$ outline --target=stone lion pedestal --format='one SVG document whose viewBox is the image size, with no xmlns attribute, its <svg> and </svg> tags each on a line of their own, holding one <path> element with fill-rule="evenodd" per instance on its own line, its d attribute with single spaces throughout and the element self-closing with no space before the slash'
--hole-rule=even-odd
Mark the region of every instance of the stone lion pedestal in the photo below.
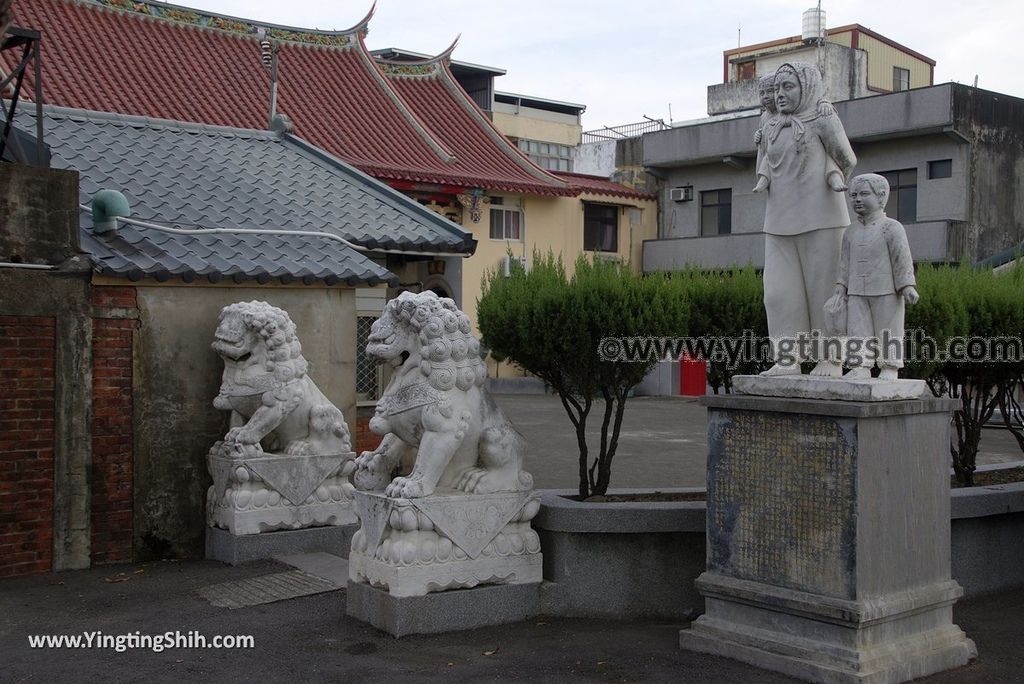
<svg viewBox="0 0 1024 684">
<path fill-rule="evenodd" d="M 529 523 L 539 510 L 540 497 L 532 492 L 509 492 L 483 495 L 441 490 L 429 497 L 418 499 L 391 498 L 376 492 L 355 492 L 355 507 L 361 524 L 352 541 L 349 561 L 348 614 L 397 636 L 413 633 L 443 632 L 524 620 L 539 613 L 539 583 L 543 580 L 539 537 Z"/>
<path fill-rule="evenodd" d="M 262 450 L 218 442 L 208 455 L 208 467 L 214 481 L 207 494 L 207 516 L 209 523 L 206 544 L 206 557 L 232 564 L 282 555 L 320 551 L 339 553 L 348 547 L 357 522 L 353 507 L 352 486 L 348 479 L 346 464 L 350 464 L 354 454 L 287 456 L 263 453 Z"/>
<path fill-rule="evenodd" d="M 679 635 L 682 648 L 726 656 L 814 682 L 901 682 L 965 664 L 977 653 L 974 645 L 952 621 L 952 607 L 963 591 L 950 575 L 950 503 L 948 455 L 952 400 L 927 398 L 880 401 L 841 401 L 845 380 L 803 378 L 810 393 L 812 383 L 828 383 L 831 400 L 737 395 L 706 397 L 709 414 L 708 440 L 707 569 L 696 582 L 706 601 L 706 613 Z"/>
<path fill-rule="evenodd" d="M 542 561 L 539 538 L 529 524 L 541 507 L 530 474 L 523 469 L 526 442 L 486 391 L 486 368 L 469 320 L 451 299 L 437 297 L 433 292 L 403 293 L 388 303 L 381 317 L 372 325 L 366 355 L 393 367 L 392 379 L 379 401 L 369 427 L 383 439 L 375 450 L 361 453 L 354 463 L 355 507 L 361 524 L 350 549 L 347 614 L 395 635 L 454 631 L 523 620 L 539 613 Z"/>
<path fill-rule="evenodd" d="M 235 303 L 222 309 L 212 347 L 224 363 L 221 385 L 213 407 L 229 412 L 231 426 L 223 440 L 216 443 L 207 456 L 208 469 L 214 484 L 208 488 L 206 557 L 233 564 L 269 557 L 319 551 L 337 552 L 347 548 L 356 523 L 348 477 L 354 467 L 350 436 L 341 411 L 329 401 L 311 378 L 293 322 L 285 311 L 261 301 Z"/>
</svg>

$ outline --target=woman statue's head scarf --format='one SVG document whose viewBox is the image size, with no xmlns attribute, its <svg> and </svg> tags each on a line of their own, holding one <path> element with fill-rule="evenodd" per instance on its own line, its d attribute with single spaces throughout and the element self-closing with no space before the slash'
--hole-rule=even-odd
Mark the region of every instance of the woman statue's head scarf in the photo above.
<svg viewBox="0 0 1024 684">
<path fill-rule="evenodd" d="M 780 113 L 769 129 L 769 139 L 774 141 L 782 129 L 787 126 L 793 125 L 795 139 L 800 140 L 804 133 L 804 123 L 811 121 L 819 116 L 818 109 L 819 102 L 824 99 L 824 89 L 820 71 L 816 65 L 803 62 L 787 62 L 778 67 L 775 73 L 775 83 L 777 87 L 785 76 L 794 75 L 801 88 L 801 97 L 792 112 L 786 114 Z"/>
</svg>

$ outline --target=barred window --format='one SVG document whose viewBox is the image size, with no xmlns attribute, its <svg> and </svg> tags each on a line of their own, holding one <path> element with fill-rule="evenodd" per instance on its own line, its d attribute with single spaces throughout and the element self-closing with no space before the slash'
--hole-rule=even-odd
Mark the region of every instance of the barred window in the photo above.
<svg viewBox="0 0 1024 684">
<path fill-rule="evenodd" d="M 381 374 L 380 365 L 366 355 L 366 347 L 372 324 L 377 320 L 377 316 L 357 316 L 356 358 L 356 402 L 366 402 L 375 401 L 380 398 Z"/>
</svg>

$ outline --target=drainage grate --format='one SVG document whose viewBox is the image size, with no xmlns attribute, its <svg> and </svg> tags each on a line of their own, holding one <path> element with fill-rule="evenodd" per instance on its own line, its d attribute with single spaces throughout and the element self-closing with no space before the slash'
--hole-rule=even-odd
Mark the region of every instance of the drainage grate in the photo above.
<svg viewBox="0 0 1024 684">
<path fill-rule="evenodd" d="M 340 589 L 338 585 L 296 570 L 211 585 L 198 589 L 196 593 L 216 607 L 234 609 L 270 603 Z"/>
</svg>

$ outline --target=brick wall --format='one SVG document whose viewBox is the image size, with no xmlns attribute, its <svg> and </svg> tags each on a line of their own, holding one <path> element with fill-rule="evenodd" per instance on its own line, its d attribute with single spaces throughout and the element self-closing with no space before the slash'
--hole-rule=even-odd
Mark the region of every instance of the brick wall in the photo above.
<svg viewBox="0 0 1024 684">
<path fill-rule="evenodd" d="M 55 348 L 55 319 L 48 317 L 0 316 L 0 577 L 46 571 L 52 568 L 54 468 Z"/>
<path fill-rule="evenodd" d="M 374 408 L 370 407 L 362 407 L 357 409 L 356 426 L 356 431 L 353 448 L 357 455 L 364 451 L 373 451 L 380 443 L 382 438 L 369 430 L 369 422 L 374 414 Z"/>
<path fill-rule="evenodd" d="M 133 334 L 138 322 L 132 319 L 100 317 L 114 310 L 136 308 L 136 289 L 131 287 L 94 287 L 92 297 L 96 316 L 93 321 L 93 397 L 91 554 L 94 564 L 132 561 L 133 515 L 133 442 L 132 413 Z"/>
</svg>

